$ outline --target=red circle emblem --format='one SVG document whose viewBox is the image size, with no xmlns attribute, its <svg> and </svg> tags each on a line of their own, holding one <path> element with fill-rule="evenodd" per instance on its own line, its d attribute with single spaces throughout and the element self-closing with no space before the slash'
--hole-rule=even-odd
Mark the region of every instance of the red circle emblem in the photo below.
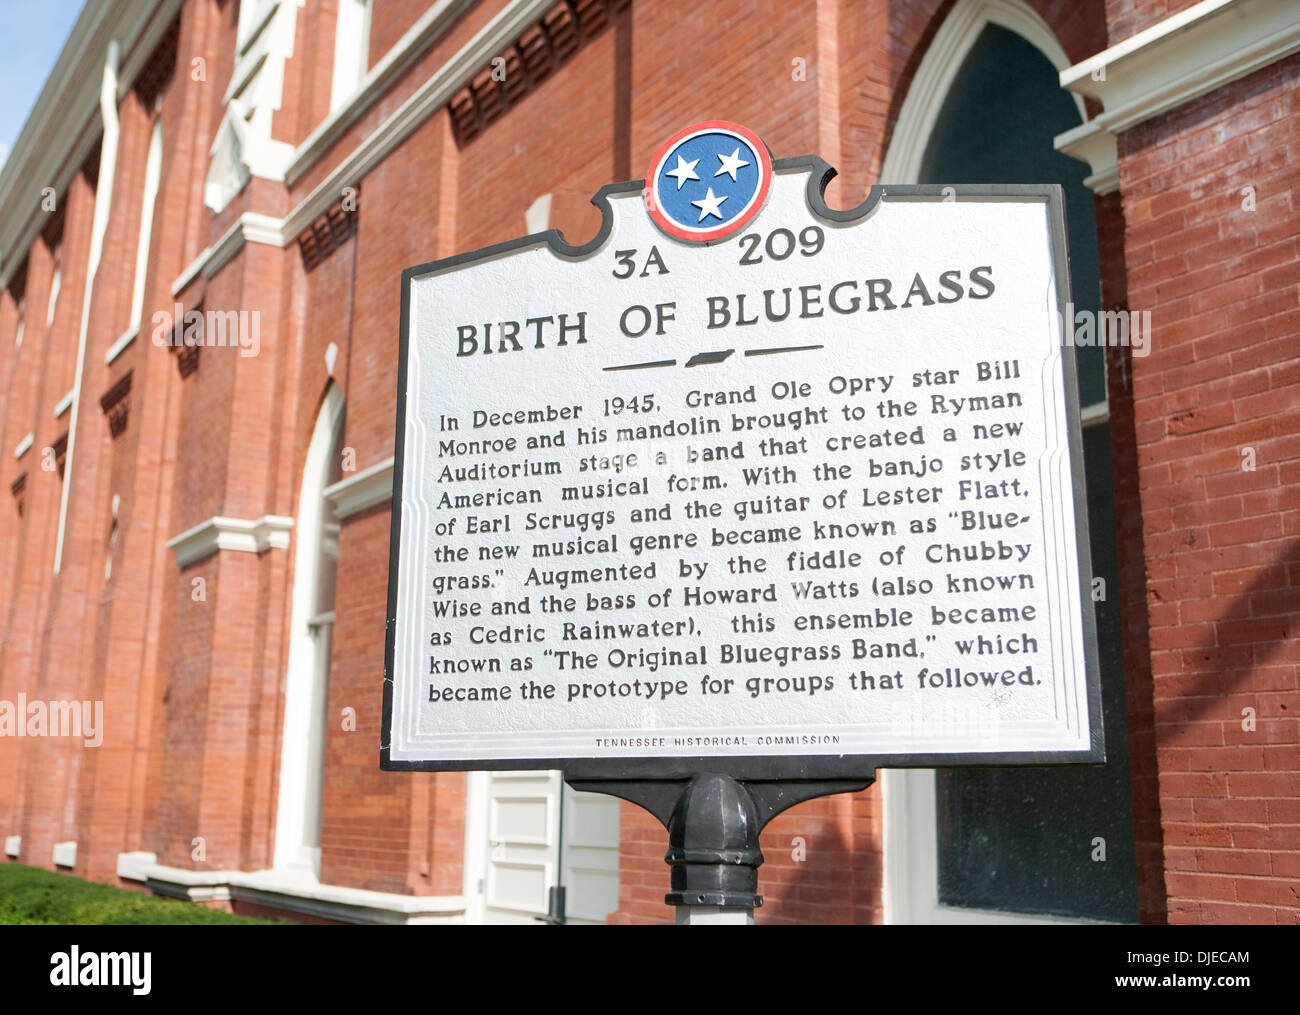
<svg viewBox="0 0 1300 1015">
<path fill-rule="evenodd" d="M 644 195 L 648 212 L 659 227 L 671 236 L 689 242 L 709 242 L 731 235 L 745 226 L 763 208 L 773 175 L 772 161 L 766 146 L 754 132 L 741 125 L 721 120 L 708 120 L 686 127 L 672 136 L 656 154 L 646 175 Z"/>
</svg>

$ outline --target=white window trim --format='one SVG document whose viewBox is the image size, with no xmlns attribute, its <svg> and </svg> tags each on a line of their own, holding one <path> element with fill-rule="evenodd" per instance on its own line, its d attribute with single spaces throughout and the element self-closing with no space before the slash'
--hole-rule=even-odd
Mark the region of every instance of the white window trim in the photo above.
<svg viewBox="0 0 1300 1015">
<path fill-rule="evenodd" d="M 358 90 L 368 71 L 371 0 L 338 0 L 330 108 L 331 113 L 345 105 Z"/>
<path fill-rule="evenodd" d="M 1070 925 L 1099 922 L 1068 918 L 940 905 L 938 898 L 938 861 L 936 772 L 932 769 L 894 769 L 882 771 L 884 844 L 883 855 L 883 899 L 886 924 L 998 925 Z"/>
<path fill-rule="evenodd" d="M 441 109 L 480 68 L 485 54 L 499 52 L 553 5 L 553 0 L 513 0 L 374 129 L 355 149 L 343 156 L 337 164 L 285 218 L 284 234 L 295 238 L 337 199 L 343 187 L 354 185 Z M 391 65 L 387 57 L 373 68 L 354 99 L 331 116 L 296 149 L 285 171 L 285 180 L 292 185 L 329 150 L 330 146 L 382 93 L 374 87 L 405 54 L 397 53 Z"/>
<path fill-rule="evenodd" d="M 142 318 L 155 206 L 160 182 L 162 151 L 162 128 L 161 117 L 157 117 L 153 126 L 148 154 L 133 287 L 131 310 L 129 319 L 130 325 L 138 332 Z"/>
<path fill-rule="evenodd" d="M 136 339 L 139 329 L 139 323 L 135 322 L 109 347 L 105 354 L 104 361 L 105 365 L 111 365 Z"/>
<path fill-rule="evenodd" d="M 1083 429 L 1108 423 L 1109 416 L 1108 411 L 1108 402 L 1105 400 L 1082 407 L 1080 411 L 1080 422 Z"/>
<path fill-rule="evenodd" d="M 1008 29 L 1032 44 L 1060 71 L 1070 66 L 1068 57 L 1045 21 L 1022 0 L 959 0 L 933 38 L 913 79 L 900 111 L 880 173 L 880 183 L 914 183 L 919 175 L 924 154 L 943 104 L 966 56 L 983 30 L 990 24 Z M 1081 123 L 1087 119 L 1081 95 L 1073 95 Z"/>
<path fill-rule="evenodd" d="M 325 738 L 327 724 L 318 724 L 314 705 L 320 679 L 319 626 L 314 626 L 319 547 L 323 521 L 324 481 L 329 471 L 327 458 L 343 421 L 344 399 L 339 387 L 331 382 L 319 412 L 307 450 L 298 505 L 298 538 L 294 561 L 294 579 L 291 597 L 291 620 L 279 770 L 273 869 L 300 877 L 319 878 L 320 848 L 303 846 L 308 816 L 308 801 L 322 793 L 324 773 L 310 765 L 316 749 L 316 738 Z"/>
<path fill-rule="evenodd" d="M 52 325 L 57 309 L 58 301 L 61 290 L 61 268 L 58 249 L 54 253 L 54 262 L 47 311 L 46 326 Z"/>
<path fill-rule="evenodd" d="M 88 253 L 79 329 L 74 380 L 71 390 L 70 414 L 64 473 L 66 481 L 62 484 L 53 572 L 57 575 L 61 569 L 70 495 L 72 490 L 80 401 L 77 394 L 80 390 L 85 368 L 90 314 L 103 244 L 113 200 L 119 133 L 117 102 L 119 48 L 117 41 L 109 41 L 101 76 L 99 97 L 102 129 L 98 177 L 92 220 L 90 248 Z"/>
<path fill-rule="evenodd" d="M 307 624 L 308 627 L 314 629 L 327 625 L 333 625 L 336 618 L 335 610 L 330 610 L 316 615 L 308 619 Z"/>
<path fill-rule="evenodd" d="M 276 12 L 279 0 L 245 0 L 240 9 L 237 28 L 237 52 L 242 55 L 255 42 Z"/>
<path fill-rule="evenodd" d="M 173 297 L 179 296 L 200 274 L 206 279 L 211 279 L 236 256 L 246 243 L 258 243 L 279 248 L 286 245 L 287 240 L 282 230 L 283 220 L 257 213 L 245 212 L 212 244 L 203 250 L 182 272 L 173 282 L 170 290 Z"/>
</svg>

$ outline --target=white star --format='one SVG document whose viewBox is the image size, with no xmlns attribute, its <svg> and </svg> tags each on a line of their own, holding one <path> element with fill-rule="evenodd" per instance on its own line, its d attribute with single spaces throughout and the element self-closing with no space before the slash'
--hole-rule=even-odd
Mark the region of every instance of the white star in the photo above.
<svg viewBox="0 0 1300 1015">
<path fill-rule="evenodd" d="M 724 218 L 719 211 L 721 203 L 727 200 L 727 196 L 715 196 L 710 186 L 705 198 L 691 202 L 691 204 L 701 209 L 698 221 L 702 222 L 707 215 L 712 215 L 720 219 Z"/>
<path fill-rule="evenodd" d="M 680 190 L 684 183 L 690 180 L 699 180 L 700 178 L 694 170 L 699 161 L 699 158 L 687 163 L 679 153 L 677 157 L 677 165 L 675 169 L 666 172 L 664 175 L 674 177 L 677 181 L 677 189 Z"/>
<path fill-rule="evenodd" d="M 737 171 L 742 167 L 750 165 L 750 163 L 740 158 L 738 146 L 730 156 L 718 155 L 721 166 L 714 175 L 716 176 L 728 174 L 734 183 L 737 178 Z"/>
</svg>

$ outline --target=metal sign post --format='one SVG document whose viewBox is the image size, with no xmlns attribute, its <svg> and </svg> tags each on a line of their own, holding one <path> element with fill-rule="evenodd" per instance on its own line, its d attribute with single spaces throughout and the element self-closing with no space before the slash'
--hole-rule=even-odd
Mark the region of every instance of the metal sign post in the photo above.
<svg viewBox="0 0 1300 1015">
<path fill-rule="evenodd" d="M 763 828 L 776 814 L 813 797 L 866 789 L 875 779 L 808 780 L 792 779 L 744 783 L 720 771 L 702 771 L 688 780 L 629 780 L 569 779 L 571 785 L 580 790 L 607 793 L 627 799 L 649 810 L 668 828 L 669 846 L 665 859 L 670 869 L 670 890 L 664 901 L 676 907 L 676 923 L 694 925 L 753 924 L 753 910 L 763 904 L 758 889 L 758 867 L 764 862 L 758 839 Z"/>
<path fill-rule="evenodd" d="M 406 270 L 403 286 L 381 765 L 387 770 L 560 769 L 573 788 L 616 795 L 650 810 L 669 832 L 670 903 L 683 923 L 750 923 L 758 895 L 759 832 L 778 813 L 806 799 L 870 786 L 879 767 L 1099 763 L 1104 757 L 1074 360 L 1061 190 L 1054 186 L 875 187 L 861 207 L 837 212 L 822 200 L 832 169 L 815 156 L 774 161 L 758 136 L 736 124 L 713 120 L 680 130 L 655 153 L 645 180 L 606 186 L 593 199 L 604 219 L 595 239 L 571 247 L 556 229 Z"/>
</svg>

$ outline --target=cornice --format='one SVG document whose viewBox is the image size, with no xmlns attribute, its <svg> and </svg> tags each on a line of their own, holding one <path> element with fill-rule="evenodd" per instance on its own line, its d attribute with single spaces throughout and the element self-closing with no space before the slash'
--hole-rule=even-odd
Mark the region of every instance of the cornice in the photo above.
<svg viewBox="0 0 1300 1015">
<path fill-rule="evenodd" d="M 1063 88 L 1100 100 L 1105 110 L 1089 123 L 1116 135 L 1300 50 L 1300 7 L 1292 0 L 1204 0 L 1059 73 Z"/>
<path fill-rule="evenodd" d="M 292 184 L 332 147 L 353 123 L 411 67 L 475 0 L 441 0 L 422 15 L 366 75 L 355 94 L 344 104 L 332 113 L 298 146 L 286 171 L 286 181 Z"/>
<path fill-rule="evenodd" d="M 126 96 L 146 62 L 179 13 L 186 0 L 132 0 L 135 16 L 134 20 L 129 20 L 130 12 L 124 12 L 117 23 L 129 26 L 115 37 L 130 40 L 123 48 L 123 60 L 119 70 L 118 93 L 119 102 Z M 112 3 L 100 6 L 113 7 Z"/>
<path fill-rule="evenodd" d="M 333 501 L 337 517 L 342 520 L 374 506 L 390 501 L 393 493 L 394 459 L 390 457 L 326 488 L 323 492 L 325 497 Z"/>
<path fill-rule="evenodd" d="M 260 553 L 270 548 L 288 549 L 293 519 L 285 516 L 265 515 L 258 519 L 252 520 L 215 516 L 168 540 L 167 546 L 174 551 L 178 566 L 182 569 L 221 550 Z"/>
<path fill-rule="evenodd" d="M 284 231 L 284 220 L 253 212 L 245 212 L 232 224 L 222 236 L 198 255 L 173 282 L 170 290 L 173 297 L 178 296 L 200 275 L 210 280 L 241 250 L 245 243 L 251 242 L 283 247 L 287 242 Z"/>
<path fill-rule="evenodd" d="M 1119 186 L 1117 137 L 1092 120 L 1056 136 L 1054 140 L 1055 148 L 1067 155 L 1088 163 L 1092 172 L 1082 182 L 1097 194 L 1102 195 L 1114 192 Z"/>
<path fill-rule="evenodd" d="M 6 286 L 46 219 L 41 207 L 41 188 L 51 186 L 61 195 L 102 133 L 99 105 L 104 63 L 110 42 L 117 40 L 124 57 L 119 80 L 119 98 L 133 82 L 134 76 L 151 50 L 150 40 L 167 29 L 172 18 L 163 16 L 178 9 L 182 0 L 115 0 L 111 3 L 86 3 L 0 172 L 0 286 Z"/>
<path fill-rule="evenodd" d="M 486 54 L 495 53 L 504 48 L 555 4 L 555 0 L 513 0 L 453 56 L 441 66 L 355 149 L 346 156 L 285 218 L 285 236 L 295 237 L 305 229 L 337 199 L 343 187 L 354 185 L 412 134 L 452 97 L 481 67 Z M 296 151 L 286 171 L 287 178 L 292 179 L 306 171 L 323 154 L 327 147 L 313 134 Z M 336 114 L 341 123 L 336 129 L 340 132 L 361 114 L 350 102 Z"/>
</svg>

